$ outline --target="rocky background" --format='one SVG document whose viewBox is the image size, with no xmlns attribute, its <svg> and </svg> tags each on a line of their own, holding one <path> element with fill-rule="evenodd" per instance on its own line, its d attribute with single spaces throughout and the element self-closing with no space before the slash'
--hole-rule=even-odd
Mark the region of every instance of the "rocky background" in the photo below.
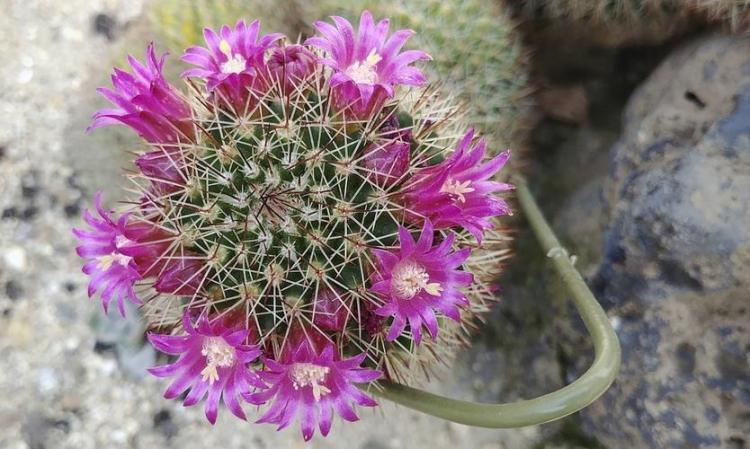
<svg viewBox="0 0 750 449">
<path fill-rule="evenodd" d="M 670 0 L 634 1 L 512 0 L 506 5 L 529 60 L 518 67 L 520 79 L 530 79 L 524 104 L 535 105 L 523 120 L 526 172 L 545 210 L 616 326 L 623 348 L 623 368 L 618 380 L 603 398 L 579 414 L 556 423 L 524 429 L 495 431 L 454 425 L 386 403 L 354 425 L 335 425 L 331 436 L 304 445 L 295 429 L 278 433 L 269 426 L 248 425 L 223 414 L 214 428 L 206 423 L 200 408 L 185 409 L 160 397 L 164 386 L 143 373 L 156 357 L 144 343 L 137 322 L 102 318 L 96 302 L 88 302 L 70 230 L 98 188 L 110 198 L 126 186 L 119 174 L 136 139 L 126 130 L 107 129 L 88 135 L 83 132 L 93 111 L 104 104 L 94 92 L 127 51 L 140 54 L 146 41 L 161 36 L 149 13 L 152 4 L 133 0 L 5 0 L 0 18 L 0 113 L 0 336 L 0 449 L 89 448 L 268 448 L 319 447 L 375 449 L 472 447 L 481 449 L 624 448 L 750 448 L 750 57 L 750 39 L 742 33 L 750 17 L 745 0 L 689 0 L 676 9 Z M 510 264 L 500 302 L 469 352 L 427 388 L 448 394 L 488 401 L 508 401 L 548 392 L 574 379 L 587 367 L 591 351 L 581 325 L 545 265 L 544 259 L 519 219 L 514 260 Z"/>
</svg>

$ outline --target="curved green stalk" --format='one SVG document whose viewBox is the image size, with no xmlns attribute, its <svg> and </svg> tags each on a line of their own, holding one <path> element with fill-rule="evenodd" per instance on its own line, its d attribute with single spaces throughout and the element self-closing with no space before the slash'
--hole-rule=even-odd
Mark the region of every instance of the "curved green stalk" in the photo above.
<svg viewBox="0 0 750 449">
<path fill-rule="evenodd" d="M 503 428 L 520 427 L 539 424 L 559 419 L 584 408 L 601 396 L 608 388 L 615 378 L 620 366 L 621 353 L 618 339 L 606 315 L 571 262 L 567 252 L 563 249 L 534 200 L 524 180 L 516 179 L 518 201 L 543 250 L 551 260 L 557 273 L 562 279 L 594 342 L 595 358 L 590 368 L 576 381 L 556 391 L 536 398 L 501 404 L 486 404 L 452 399 L 395 383 L 382 382 L 383 390 L 371 389 L 372 393 L 407 407 L 447 420 L 467 425 L 492 428 Z"/>
</svg>

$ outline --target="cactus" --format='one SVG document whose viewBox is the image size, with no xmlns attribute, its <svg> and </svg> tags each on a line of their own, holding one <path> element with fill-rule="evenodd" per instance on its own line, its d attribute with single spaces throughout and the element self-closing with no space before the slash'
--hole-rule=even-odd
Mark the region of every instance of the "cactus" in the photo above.
<svg viewBox="0 0 750 449">
<path fill-rule="evenodd" d="M 510 4 L 516 5 L 527 17 L 551 20 L 576 21 L 586 20 L 596 23 L 628 23 L 635 24 L 647 18 L 651 21 L 656 21 L 673 16 L 683 9 L 673 0 L 596 0 L 592 1 L 582 0 L 555 0 L 551 1 L 537 0 L 510 0 Z"/>
<path fill-rule="evenodd" d="M 708 14 L 709 18 L 724 23 L 728 23 L 732 30 L 746 32 L 750 31 L 750 1 L 746 0 L 692 0 L 699 9 Z"/>
<path fill-rule="evenodd" d="M 203 27 L 215 28 L 227 23 L 233 23 L 242 18 L 261 18 L 265 28 L 287 33 L 290 37 L 297 38 L 294 29 L 296 21 L 295 5 L 288 1 L 271 2 L 262 0 L 160 0 L 152 4 L 149 15 L 153 26 L 165 39 L 168 48 L 173 51 L 180 52 L 192 45 L 200 44 L 203 40 Z"/>
<path fill-rule="evenodd" d="M 221 400 L 237 417 L 246 418 L 239 399 L 258 405 L 274 402 L 260 420 L 286 426 L 295 413 L 303 414 L 302 435 L 309 440 L 316 418 L 322 434 L 329 432 L 332 407 L 348 420 L 356 419 L 350 405 L 371 406 L 375 403 L 351 383 L 370 383 L 380 378 L 412 383 L 436 361 L 445 362 L 494 298 L 494 285 L 507 244 L 497 219 L 511 213 L 500 193 L 513 187 L 491 180 L 508 160 L 508 151 L 486 160 L 487 142 L 465 129 L 463 112 L 444 91 L 430 86 L 417 63 L 430 58 L 423 50 L 400 50 L 412 33 L 403 29 L 388 36 L 387 20 L 375 23 L 370 13 L 363 13 L 358 35 L 344 19 L 315 24 L 321 34 L 308 39 L 304 45 L 292 44 L 280 33 L 259 36 L 259 21 L 205 32 L 206 47 L 189 47 L 181 59 L 194 67 L 186 71 L 187 93 L 182 93 L 164 78 L 165 57 L 157 58 L 153 44 L 149 46 L 145 64 L 129 57 L 132 74 L 118 69 L 113 76 L 114 89 L 99 90 L 116 107 L 96 112 L 91 128 L 119 123 L 131 127 L 146 141 L 147 149 L 134 160 L 138 169 L 129 174 L 135 194 L 122 215 L 103 208 L 101 196 L 95 198 L 96 214 L 84 214 L 90 229 L 75 229 L 85 272 L 91 276 L 89 294 L 100 291 L 105 312 L 112 302 L 125 315 L 125 300 L 140 304 L 150 332 L 149 339 L 158 351 L 180 356 L 174 363 L 151 370 L 157 377 L 176 377 L 164 395 L 171 399 L 188 390 L 184 405 L 194 405 L 205 398 L 205 414 L 213 424 Z"/>
<path fill-rule="evenodd" d="M 488 135 L 494 148 L 499 149 L 511 142 L 518 143 L 524 129 L 525 118 L 531 101 L 528 96 L 525 56 L 514 22 L 498 2 L 491 0 L 468 0 L 457 2 L 434 0 L 400 0 L 385 2 L 370 0 L 324 0 L 304 3 L 307 18 L 316 18 L 336 14 L 351 19 L 366 9 L 377 15 L 388 16 L 396 26 L 415 30 L 414 46 L 425 50 L 433 56 L 434 62 L 428 69 L 434 79 L 440 79 L 448 91 L 457 93 L 460 100 L 466 103 L 468 111 L 467 121 Z"/>
<path fill-rule="evenodd" d="M 677 21 L 687 21 L 692 17 L 707 19 L 726 24 L 733 30 L 741 30 L 746 29 L 750 20 L 750 2 L 745 0 L 580 0 L 508 0 L 509 4 L 529 19 L 540 19 L 552 21 L 572 22 L 585 21 L 590 24 L 601 25 L 615 25 L 634 26 L 638 29 L 649 30 L 644 34 L 653 34 L 653 29 L 669 25 Z"/>
</svg>

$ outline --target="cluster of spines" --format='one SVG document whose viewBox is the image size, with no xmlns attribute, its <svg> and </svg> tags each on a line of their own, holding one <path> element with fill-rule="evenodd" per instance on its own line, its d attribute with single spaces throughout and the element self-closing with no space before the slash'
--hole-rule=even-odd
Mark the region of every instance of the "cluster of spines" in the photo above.
<svg viewBox="0 0 750 449">
<path fill-rule="evenodd" d="M 511 1 L 528 16 L 542 19 L 566 21 L 592 20 L 596 23 L 634 23 L 647 17 L 652 20 L 656 18 L 664 18 L 679 12 L 677 6 L 673 0 L 598 0 L 594 1 L 568 0 L 542 1 L 534 0 Z"/>
<path fill-rule="evenodd" d="M 301 90 L 289 96 L 271 90 L 252 110 L 239 113 L 226 109 L 218 116 L 207 113 L 220 108 L 209 103 L 191 86 L 196 140 L 158 146 L 184 173 L 184 186 L 156 196 L 146 188 L 153 180 L 139 172 L 132 175 L 139 196 L 145 195 L 152 208 L 160 210 L 159 225 L 176 237 L 171 251 L 189 251 L 205 263 L 185 283 L 195 280 L 200 287 L 188 300 L 152 298 L 144 309 L 152 329 L 167 329 L 178 324 L 185 308 L 200 309 L 219 315 L 241 310 L 259 336 L 259 343 L 268 342 L 280 351 L 288 334 L 278 330 L 290 327 L 294 320 L 315 329 L 313 300 L 323 290 L 337 290 L 344 299 L 351 323 L 356 323 L 380 302 L 379 298 L 366 290 L 372 263 L 366 250 L 372 247 L 393 248 L 397 243 L 397 227 L 403 224 L 403 209 L 393 198 L 401 184 L 413 174 L 413 167 L 437 162 L 437 156 L 458 139 L 464 111 L 436 87 L 409 93 L 383 108 L 389 111 L 372 120 L 353 120 L 334 112 L 323 98 Z M 354 326 L 340 336 L 359 351 L 367 352 L 370 362 L 401 381 L 411 381 L 436 361 L 446 361 L 458 342 L 464 343 L 470 325 L 493 301 L 492 285 L 499 271 L 498 260 L 507 256 L 507 239 L 501 231 L 491 231 L 481 246 L 467 233 L 461 233 L 460 245 L 476 247 L 476 256 L 467 261 L 479 276 L 470 289 L 471 307 L 464 311 L 464 324 L 443 323 L 445 339 L 438 343 L 430 341 L 418 348 L 407 336 L 392 343 L 377 335 L 368 335 L 362 326 Z M 413 135 L 412 165 L 399 181 L 380 185 L 361 161 L 364 147 L 393 133 L 381 130 L 384 121 L 394 118 Z M 305 83 L 311 86 L 321 85 L 320 71 Z M 167 252 L 163 257 L 185 257 Z"/>
<path fill-rule="evenodd" d="M 683 19 L 691 16 L 702 17 L 726 24 L 734 31 L 746 31 L 750 23 L 750 2 L 745 0 L 581 0 L 511 0 L 508 2 L 528 18 L 561 22 L 582 21 L 586 20 L 601 25 L 613 24 L 649 27 L 659 23 L 667 23 L 676 19 Z"/>
</svg>

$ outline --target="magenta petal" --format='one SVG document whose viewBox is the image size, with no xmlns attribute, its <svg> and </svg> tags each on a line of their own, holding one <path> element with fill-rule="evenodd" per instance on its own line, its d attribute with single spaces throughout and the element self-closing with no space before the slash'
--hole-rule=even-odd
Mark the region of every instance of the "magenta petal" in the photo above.
<svg viewBox="0 0 750 449">
<path fill-rule="evenodd" d="M 184 400 L 183 405 L 187 407 L 192 406 L 202 401 L 208 391 L 209 385 L 207 382 L 196 382 L 191 389 L 189 393 Z"/>
<path fill-rule="evenodd" d="M 340 399 L 338 400 L 334 400 L 333 403 L 337 413 L 345 420 L 350 422 L 354 422 L 358 420 L 358 418 L 352 407 L 345 401 Z"/>
<path fill-rule="evenodd" d="M 320 409 L 320 420 L 319 425 L 320 431 L 323 436 L 327 436 L 329 433 L 331 428 L 333 417 L 333 409 L 330 403 L 326 402 L 322 403 Z"/>
<path fill-rule="evenodd" d="M 243 421 L 247 419 L 244 411 L 237 400 L 237 396 L 236 387 L 233 379 L 230 379 L 223 393 L 223 400 L 229 409 L 231 413 Z"/>
<path fill-rule="evenodd" d="M 316 414 L 316 407 L 311 404 L 304 404 L 307 405 L 303 408 L 301 420 L 301 428 L 304 440 L 309 441 L 312 437 L 314 433 L 315 428 Z"/>
<path fill-rule="evenodd" d="M 188 336 L 183 336 L 161 335 L 152 333 L 148 333 L 147 338 L 156 349 L 167 354 L 176 355 L 186 351 L 192 342 Z"/>
<path fill-rule="evenodd" d="M 223 385 L 219 386 L 214 385 L 209 388 L 204 410 L 206 418 L 211 424 L 215 424 L 217 418 L 218 412 L 218 408 L 219 400 L 221 396 L 222 390 Z"/>
</svg>

